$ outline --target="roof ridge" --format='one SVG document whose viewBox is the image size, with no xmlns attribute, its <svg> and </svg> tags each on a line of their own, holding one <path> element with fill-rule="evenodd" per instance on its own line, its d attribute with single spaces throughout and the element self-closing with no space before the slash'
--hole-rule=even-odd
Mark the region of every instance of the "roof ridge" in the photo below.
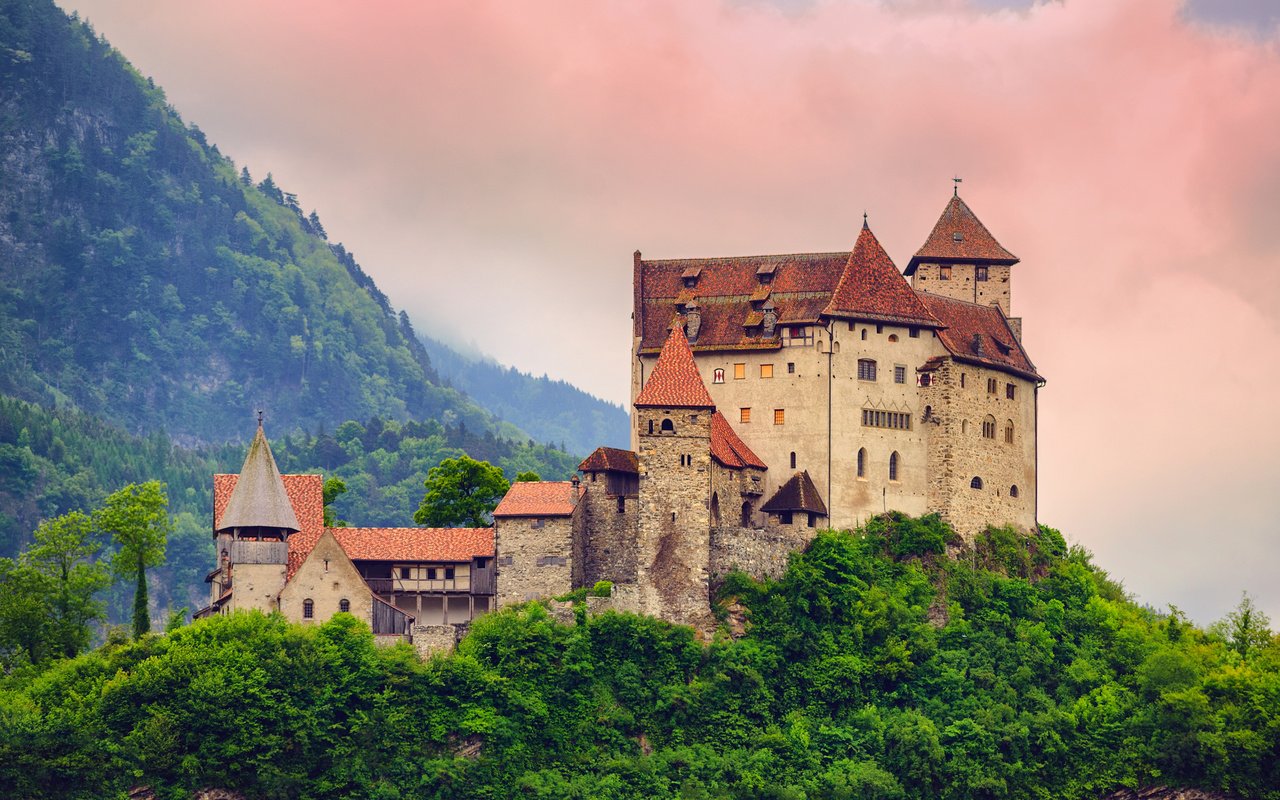
<svg viewBox="0 0 1280 800">
<path fill-rule="evenodd" d="M 832 257 L 847 256 L 850 251 L 840 250 L 839 251 L 783 253 L 775 254 L 757 254 L 692 258 L 652 259 L 642 258 L 641 262 L 648 265 L 677 264 L 688 263 L 703 263 L 755 259 L 776 259 L 806 257 Z"/>
</svg>

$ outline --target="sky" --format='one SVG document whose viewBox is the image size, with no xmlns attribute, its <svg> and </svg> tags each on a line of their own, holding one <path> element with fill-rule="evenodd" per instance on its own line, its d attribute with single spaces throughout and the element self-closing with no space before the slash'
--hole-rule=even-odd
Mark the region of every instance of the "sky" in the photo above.
<svg viewBox="0 0 1280 800">
<path fill-rule="evenodd" d="M 1173 603 L 1202 624 L 1224 617 L 1247 591 L 1280 628 L 1280 429 L 1273 401 L 1280 393 L 1280 54 L 1280 5 L 1271 0 L 847 0 L 658 0 L 642 4 L 588 0 L 524 3 L 453 0 L 352 4 L 334 0 L 61 0 L 103 34 L 229 157 L 299 196 L 419 329 L 528 371 L 564 379 L 615 403 L 627 401 L 632 251 L 667 258 L 848 250 L 854 243 L 863 215 L 901 269 L 930 232 L 960 176 L 962 195 L 1002 244 L 1022 259 L 1014 269 L 1013 313 L 1024 318 L 1025 344 L 1047 384 L 1040 394 L 1040 518 L 1089 550 L 1138 600 L 1162 609 Z"/>
</svg>

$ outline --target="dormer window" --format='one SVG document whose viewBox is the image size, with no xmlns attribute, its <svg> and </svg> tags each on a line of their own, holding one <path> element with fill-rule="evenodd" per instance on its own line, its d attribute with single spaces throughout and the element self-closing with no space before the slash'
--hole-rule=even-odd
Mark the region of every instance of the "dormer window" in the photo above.
<svg viewBox="0 0 1280 800">
<path fill-rule="evenodd" d="M 701 267 L 688 267 L 682 274 L 683 285 L 687 288 L 695 288 L 701 271 Z"/>
<path fill-rule="evenodd" d="M 962 242 L 964 239 L 963 233 L 959 231 L 955 231 L 952 236 L 953 242 Z"/>
<path fill-rule="evenodd" d="M 756 274 L 759 281 L 762 285 L 768 285 L 772 283 L 777 267 L 773 264 L 764 264 L 757 269 Z"/>
</svg>

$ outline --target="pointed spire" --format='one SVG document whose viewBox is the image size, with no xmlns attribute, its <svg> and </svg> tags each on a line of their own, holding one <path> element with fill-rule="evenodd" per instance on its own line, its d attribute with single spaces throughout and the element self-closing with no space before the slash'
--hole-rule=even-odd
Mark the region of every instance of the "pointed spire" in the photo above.
<svg viewBox="0 0 1280 800">
<path fill-rule="evenodd" d="M 673 327 L 661 351 L 653 370 L 633 404 L 637 407 L 714 408 L 714 403 L 699 373 L 682 326 L 678 321 Z"/>
<path fill-rule="evenodd" d="M 868 226 L 864 226 L 829 302 L 823 313 L 830 316 L 847 317 L 938 327 L 938 321 L 924 306 L 893 263 Z"/>
<path fill-rule="evenodd" d="M 219 531 L 235 528 L 259 527 L 281 529 L 288 532 L 298 532 L 301 528 L 270 449 L 262 427 L 261 412 L 259 413 L 258 427 L 232 493 L 220 520 Z"/>
<path fill-rule="evenodd" d="M 912 275 L 921 261 L 959 262 L 1010 265 L 1020 260 L 1001 245 L 958 195 L 958 188 L 947 205 L 925 243 L 911 259 L 905 272 L 908 276 Z"/>
</svg>

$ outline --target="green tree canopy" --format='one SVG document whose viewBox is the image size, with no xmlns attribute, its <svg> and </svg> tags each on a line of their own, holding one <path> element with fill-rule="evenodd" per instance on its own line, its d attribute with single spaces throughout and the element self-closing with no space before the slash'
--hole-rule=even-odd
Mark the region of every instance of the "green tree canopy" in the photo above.
<svg viewBox="0 0 1280 800">
<path fill-rule="evenodd" d="M 95 596 L 110 583 L 105 565 L 95 560 L 100 547 L 92 538 L 93 526 L 91 517 L 78 511 L 42 522 L 35 532 L 33 546 L 24 553 L 23 560 L 47 579 L 51 587 L 49 636 L 51 648 L 61 655 L 73 657 L 90 644 L 92 623 L 104 617 L 103 603 Z"/>
<path fill-rule="evenodd" d="M 119 548 L 112 559 L 112 570 L 119 579 L 135 578 L 137 582 L 134 604 L 133 625 L 135 636 L 139 636 L 151 630 L 147 602 L 146 568 L 163 564 L 167 540 L 173 528 L 167 511 L 168 501 L 164 484 L 158 481 L 149 481 L 141 484 L 130 484 L 107 497 L 103 506 L 94 514 L 94 523 L 99 530 L 111 536 Z"/>
<path fill-rule="evenodd" d="M 518 472 L 514 482 L 538 482 L 542 480 L 540 476 L 537 472 L 530 470 Z"/>
<path fill-rule="evenodd" d="M 446 459 L 430 470 L 424 484 L 426 491 L 420 506 L 413 516 L 416 523 L 432 527 L 464 526 L 469 527 L 483 527 L 490 524 L 490 515 L 510 486 L 499 468 L 463 455 L 456 458 Z"/>
</svg>

